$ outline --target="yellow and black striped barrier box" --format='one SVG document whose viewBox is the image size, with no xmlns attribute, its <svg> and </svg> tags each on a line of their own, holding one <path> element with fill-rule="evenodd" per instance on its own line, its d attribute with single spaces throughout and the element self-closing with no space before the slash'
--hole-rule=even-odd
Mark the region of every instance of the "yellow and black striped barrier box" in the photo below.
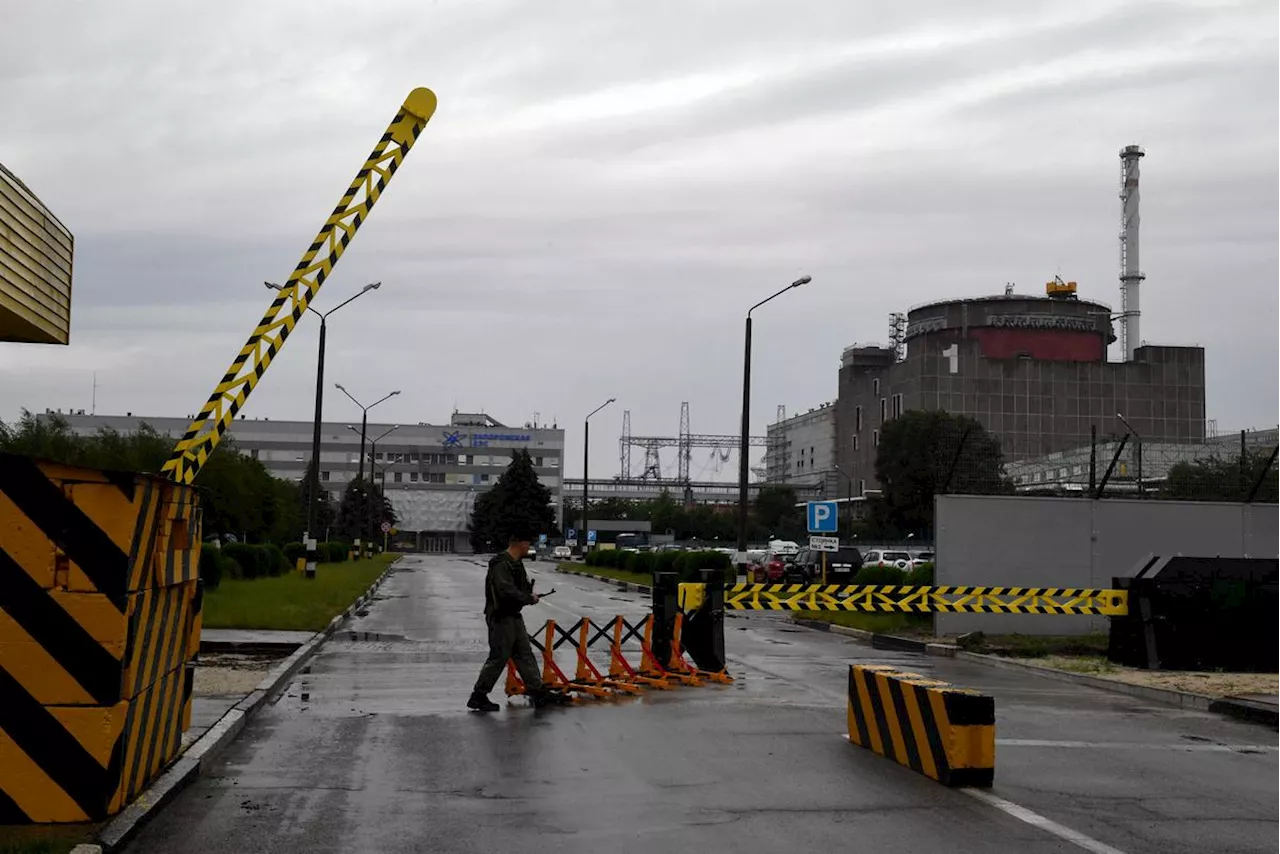
<svg viewBox="0 0 1280 854">
<path fill-rule="evenodd" d="M 162 478 L 73 467 L 0 453 L 0 823 L 97 821 L 122 809 L 176 756 L 190 713 L 192 661 L 198 648 L 201 596 L 198 578 L 200 515 L 193 489 Z"/>
<path fill-rule="evenodd" d="M 994 774 L 995 742 L 994 698 L 912 673 L 884 666 L 851 665 L 849 671 L 848 704 L 848 731 L 850 741 L 889 758 L 947 786 L 991 786 Z"/>
</svg>

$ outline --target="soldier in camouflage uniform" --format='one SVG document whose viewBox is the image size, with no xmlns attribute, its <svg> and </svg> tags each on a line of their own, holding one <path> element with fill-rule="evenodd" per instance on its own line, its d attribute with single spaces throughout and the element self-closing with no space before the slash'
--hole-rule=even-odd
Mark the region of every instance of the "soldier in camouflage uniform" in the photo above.
<svg viewBox="0 0 1280 854">
<path fill-rule="evenodd" d="M 500 707 L 488 699 L 488 695 L 505 671 L 508 660 L 513 660 L 534 704 L 541 705 L 547 697 L 521 612 L 523 607 L 540 601 L 521 561 L 530 551 L 532 537 L 524 531 L 510 536 L 508 548 L 490 559 L 485 584 L 485 616 L 488 629 L 489 652 L 467 704 L 468 708 L 478 711 L 497 711 Z"/>
</svg>

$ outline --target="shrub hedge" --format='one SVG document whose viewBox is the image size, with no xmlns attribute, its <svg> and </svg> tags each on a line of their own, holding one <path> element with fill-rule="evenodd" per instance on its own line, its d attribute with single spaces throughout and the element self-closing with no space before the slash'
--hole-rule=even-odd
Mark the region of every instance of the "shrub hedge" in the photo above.
<svg viewBox="0 0 1280 854">
<path fill-rule="evenodd" d="M 866 585 L 901 585 L 906 584 L 907 572 L 894 566 L 864 566 L 856 573 L 853 579 L 853 584 Z"/>
<path fill-rule="evenodd" d="M 283 575 L 295 568 L 297 560 L 306 556 L 304 544 L 296 542 L 286 544 L 283 549 L 273 544 L 254 545 L 239 543 L 229 543 L 219 548 L 212 540 L 204 543 L 200 553 L 199 572 L 207 590 L 216 589 L 224 578 L 251 579 Z M 348 561 L 350 547 L 344 543 L 335 541 L 317 543 L 317 557 L 320 562 L 337 563 Z"/>
<path fill-rule="evenodd" d="M 935 582 L 935 567 L 934 563 L 930 562 L 921 565 L 912 569 L 908 574 L 905 583 L 914 586 L 932 586 Z"/>
<path fill-rule="evenodd" d="M 585 555 L 586 566 L 619 569 L 650 576 L 657 572 L 675 572 L 681 581 L 700 581 L 700 571 L 704 569 L 719 569 L 731 581 L 737 577 L 729 555 L 712 550 L 684 552 L 671 551 L 653 552 L 626 552 L 615 550 L 594 550 Z"/>
<path fill-rule="evenodd" d="M 273 544 L 258 545 L 239 543 L 231 543 L 223 546 L 221 550 L 224 557 L 233 561 L 238 567 L 238 573 L 229 573 L 230 577 L 250 579 L 282 575 L 289 570 L 282 551 Z"/>
<path fill-rule="evenodd" d="M 230 575 L 228 568 L 229 559 L 222 554 L 221 550 L 210 542 L 205 542 L 201 548 L 199 563 L 199 574 L 206 590 L 216 590 L 225 574 Z"/>
<path fill-rule="evenodd" d="M 298 560 L 306 558 L 306 548 L 304 544 L 300 542 L 293 542 L 286 544 L 283 548 L 284 557 L 290 567 L 296 567 Z"/>
</svg>

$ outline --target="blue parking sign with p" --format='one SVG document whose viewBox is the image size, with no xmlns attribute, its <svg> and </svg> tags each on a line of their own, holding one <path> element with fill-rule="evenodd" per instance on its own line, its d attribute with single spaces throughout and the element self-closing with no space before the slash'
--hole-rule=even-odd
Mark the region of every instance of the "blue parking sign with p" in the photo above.
<svg viewBox="0 0 1280 854">
<path fill-rule="evenodd" d="M 838 531 L 838 520 L 837 501 L 812 501 L 807 503 L 807 525 L 809 533 L 831 533 Z"/>
</svg>

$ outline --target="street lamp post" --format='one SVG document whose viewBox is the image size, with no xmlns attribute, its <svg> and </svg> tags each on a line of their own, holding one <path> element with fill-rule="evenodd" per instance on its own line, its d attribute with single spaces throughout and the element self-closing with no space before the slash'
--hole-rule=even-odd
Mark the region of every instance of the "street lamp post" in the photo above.
<svg viewBox="0 0 1280 854">
<path fill-rule="evenodd" d="M 1139 434 L 1121 413 L 1117 413 L 1117 417 L 1135 437 L 1136 441 L 1135 444 L 1137 452 L 1137 469 L 1136 473 L 1138 485 L 1138 494 L 1140 498 L 1145 496 L 1145 488 L 1143 478 L 1143 440 L 1141 434 Z"/>
<path fill-rule="evenodd" d="M 745 321 L 745 342 L 743 376 L 743 392 L 739 462 L 739 509 L 737 550 L 739 554 L 739 560 L 745 562 L 745 553 L 747 549 L 748 491 L 748 455 L 750 399 L 750 378 L 752 335 L 752 321 L 751 312 L 788 291 L 810 282 L 812 277 L 806 275 L 753 306 L 748 310 Z"/>
<path fill-rule="evenodd" d="M 583 546 L 581 551 L 585 556 L 588 532 L 589 462 L 589 419 L 594 415 L 615 401 L 615 398 L 611 397 L 584 418 L 584 457 L 582 525 L 581 534 Z"/>
<path fill-rule="evenodd" d="M 379 474 L 376 464 L 376 447 L 379 442 L 388 435 L 398 429 L 400 425 L 392 426 L 377 437 L 369 441 L 370 449 L 368 455 L 370 470 L 370 481 L 376 480 Z M 380 489 L 385 497 L 386 483 L 386 465 L 382 465 L 380 472 L 382 481 Z M 367 525 L 368 509 L 367 502 L 361 519 L 362 531 Z M 358 432 L 354 426 L 347 424 L 347 429 Z"/>
<path fill-rule="evenodd" d="M 307 310 L 320 317 L 320 324 L 312 446 L 311 470 L 307 486 L 307 527 L 303 537 L 306 549 L 305 578 L 314 578 L 317 560 L 315 531 L 320 489 L 320 475 L 319 471 L 321 438 L 324 364 L 327 329 L 327 317 L 366 293 L 380 288 L 382 282 L 375 282 L 364 286 L 361 290 L 327 312 L 320 313 L 308 305 Z M 263 282 L 270 289 L 285 292 L 285 288 L 275 283 Z"/>
<path fill-rule="evenodd" d="M 361 439 L 357 481 L 360 485 L 362 503 L 362 514 L 358 521 L 358 531 L 360 535 L 360 549 L 362 558 L 366 552 L 365 520 L 363 516 L 367 516 L 368 504 L 368 490 L 364 482 L 364 454 L 367 432 L 367 419 L 368 411 L 379 404 L 401 393 L 396 389 L 368 406 L 363 405 L 351 395 L 342 384 L 334 384 L 337 388 L 362 410 Z"/>
</svg>

